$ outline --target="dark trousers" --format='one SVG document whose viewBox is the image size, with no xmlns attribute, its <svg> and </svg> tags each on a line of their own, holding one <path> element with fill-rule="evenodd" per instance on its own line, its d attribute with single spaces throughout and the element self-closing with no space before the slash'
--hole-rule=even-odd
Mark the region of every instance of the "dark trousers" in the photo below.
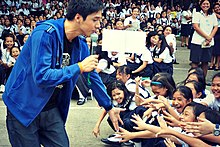
<svg viewBox="0 0 220 147">
<path fill-rule="evenodd" d="M 40 113 L 31 124 L 27 127 L 23 126 L 9 111 L 8 109 L 7 113 L 7 117 L 6 121 L 9 138 L 12 147 L 40 147 L 41 144 L 46 147 L 69 147 L 69 142 L 67 134 L 65 128 L 64 123 L 60 115 L 58 108 L 54 108 Z"/>
</svg>

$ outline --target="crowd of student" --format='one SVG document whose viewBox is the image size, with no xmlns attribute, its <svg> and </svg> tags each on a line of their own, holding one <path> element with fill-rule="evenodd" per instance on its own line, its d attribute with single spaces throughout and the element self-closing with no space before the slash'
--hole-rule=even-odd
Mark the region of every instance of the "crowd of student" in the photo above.
<svg viewBox="0 0 220 147">
<path fill-rule="evenodd" d="M 219 43 L 219 29 L 218 31 L 220 17 L 220 5 L 217 1 L 213 6 L 214 8 L 212 13 L 212 4 L 210 0 L 200 0 L 196 6 L 187 4 L 183 6 L 177 5 L 170 7 L 163 1 L 156 1 L 138 0 L 134 1 L 124 0 L 104 1 L 105 8 L 103 11 L 103 17 L 100 23 L 100 28 L 89 37 L 84 37 L 90 49 L 95 49 L 95 54 L 99 54 L 99 62 L 96 70 L 99 74 L 106 87 L 115 107 L 125 108 L 126 110 L 120 114 L 122 120 L 119 135 L 112 135 L 102 141 L 108 144 L 114 144 L 119 145 L 123 142 L 131 145 L 133 144 L 145 146 L 165 146 L 174 146 L 173 141 L 177 147 L 178 145 L 191 146 L 204 146 L 220 144 L 219 140 L 219 136 L 215 136 L 209 133 L 218 128 L 213 127 L 213 124 L 219 124 L 220 88 L 220 77 L 219 73 L 214 76 L 212 80 L 211 90 L 213 94 L 206 89 L 206 84 L 205 80 L 209 59 L 213 55 L 210 67 L 218 69 L 220 60 Z M 57 19 L 65 17 L 66 11 L 67 1 L 37 1 L 7 1 L 1 3 L 2 6 L 0 22 L 1 45 L 0 56 L 0 90 L 4 93 L 4 85 L 21 51 L 23 46 L 34 28 L 37 26 L 37 22 L 49 19 Z M 102 51 L 102 33 L 103 29 L 109 29 L 131 31 L 142 31 L 146 32 L 146 49 L 141 53 L 121 53 L 116 51 L 112 52 L 108 52 Z M 192 66 L 186 79 L 182 83 L 176 84 L 172 77 L 173 73 L 173 64 L 177 63 L 175 58 L 176 46 L 176 36 L 181 36 L 181 46 L 185 46 L 191 49 L 190 61 Z M 77 82 L 77 88 L 80 94 L 79 105 L 84 104 L 89 92 L 88 85 L 90 80 L 80 76 Z M 202 120 L 212 126 L 208 134 L 203 136 L 193 133 L 200 131 L 192 125 L 198 126 L 203 124 L 191 123 Z M 93 131 L 94 135 L 98 136 L 100 132 L 100 125 L 107 112 L 103 111 Z M 201 36 L 205 39 L 205 43 L 204 48 L 213 48 L 213 53 L 207 50 L 204 54 L 198 47 L 204 43 L 197 39 Z M 206 20 L 207 26 L 203 26 L 199 23 L 205 16 L 207 11 L 207 16 L 213 16 Z M 193 33 L 192 23 L 201 25 L 194 26 L 195 30 Z M 207 5 L 209 11 L 204 10 L 203 5 Z M 153 97 L 148 90 L 149 85 L 153 93 Z M 109 124 L 113 128 L 110 119 L 108 119 Z M 210 26 L 210 30 L 203 29 Z M 196 49 L 193 53 L 192 48 Z M 202 68 L 199 68 L 200 62 Z M 94 48 L 94 44 L 98 45 Z M 194 56 L 197 55 L 198 59 Z"/>
</svg>

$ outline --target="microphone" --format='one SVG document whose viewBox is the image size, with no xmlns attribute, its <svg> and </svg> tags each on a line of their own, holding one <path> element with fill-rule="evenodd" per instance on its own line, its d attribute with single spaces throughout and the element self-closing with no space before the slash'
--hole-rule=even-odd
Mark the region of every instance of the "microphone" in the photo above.
<svg viewBox="0 0 220 147">
<path fill-rule="evenodd" d="M 92 42 L 91 55 L 95 54 L 95 50 L 97 46 L 98 34 L 94 33 L 93 32 L 90 36 Z"/>
</svg>

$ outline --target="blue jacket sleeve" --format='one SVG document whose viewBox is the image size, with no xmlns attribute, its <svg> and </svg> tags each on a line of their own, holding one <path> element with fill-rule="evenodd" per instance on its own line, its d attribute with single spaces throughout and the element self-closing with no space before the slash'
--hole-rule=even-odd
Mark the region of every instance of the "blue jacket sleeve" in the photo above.
<svg viewBox="0 0 220 147">
<path fill-rule="evenodd" d="M 53 51 L 58 49 L 59 45 L 58 41 L 50 34 L 44 31 L 40 30 L 33 32 L 33 33 L 31 37 L 31 59 L 32 69 L 34 81 L 38 86 L 45 87 L 52 87 L 56 86 L 73 78 L 77 78 L 80 73 L 80 70 L 78 64 L 74 64 L 60 69 L 52 69 L 51 66 L 52 68 Z"/>
</svg>

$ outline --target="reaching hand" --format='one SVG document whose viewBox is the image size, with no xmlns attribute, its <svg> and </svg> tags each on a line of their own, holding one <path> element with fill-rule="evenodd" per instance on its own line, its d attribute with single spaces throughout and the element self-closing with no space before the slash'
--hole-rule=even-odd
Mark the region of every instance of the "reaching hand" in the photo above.
<svg viewBox="0 0 220 147">
<path fill-rule="evenodd" d="M 166 135 L 169 134 L 169 130 L 167 126 L 166 122 L 163 118 L 163 116 L 157 116 L 157 119 L 161 129 L 156 135 L 156 137 L 158 137 L 162 135 Z"/>
<path fill-rule="evenodd" d="M 203 118 L 199 118 L 199 117 L 197 118 L 199 122 L 187 122 L 187 125 L 183 128 L 185 129 L 187 133 L 196 133 L 196 136 L 199 136 L 199 134 L 202 135 L 204 135 L 212 133 L 215 127 L 215 124 L 212 123 L 208 120 Z"/>
<path fill-rule="evenodd" d="M 111 120 L 116 131 L 120 130 L 119 129 L 119 127 L 118 120 L 123 126 L 123 122 L 120 117 L 120 112 L 124 111 L 127 109 L 117 108 L 112 108 L 108 113 Z"/>
<path fill-rule="evenodd" d="M 91 55 L 86 58 L 81 62 L 83 70 L 82 72 L 89 72 L 97 68 L 98 62 L 98 55 Z"/>
<path fill-rule="evenodd" d="M 119 142 L 126 142 L 132 139 L 134 139 L 131 132 L 128 131 L 120 127 L 119 128 L 119 132 L 116 133 L 120 135 L 121 136 L 117 136 L 117 138 L 121 138 L 123 139 Z"/>
<path fill-rule="evenodd" d="M 174 144 L 175 143 L 170 140 L 171 139 L 166 138 L 165 138 L 164 142 L 166 146 L 167 147 L 176 147 L 176 145 Z"/>
<path fill-rule="evenodd" d="M 180 123 L 177 119 L 172 116 L 172 115 L 165 111 L 163 111 L 164 116 L 164 120 L 165 119 L 167 124 L 173 127 L 178 127 Z"/>
<path fill-rule="evenodd" d="M 132 127 L 137 130 L 145 130 L 148 128 L 146 126 L 148 125 L 141 119 L 139 115 L 134 114 L 134 115 L 131 116 L 135 119 L 131 119 L 131 121 L 135 123 L 137 126 Z"/>
<path fill-rule="evenodd" d="M 93 133 L 96 138 L 100 135 L 100 128 L 98 126 L 94 126 L 96 127 L 94 128 L 92 133 Z"/>
</svg>

